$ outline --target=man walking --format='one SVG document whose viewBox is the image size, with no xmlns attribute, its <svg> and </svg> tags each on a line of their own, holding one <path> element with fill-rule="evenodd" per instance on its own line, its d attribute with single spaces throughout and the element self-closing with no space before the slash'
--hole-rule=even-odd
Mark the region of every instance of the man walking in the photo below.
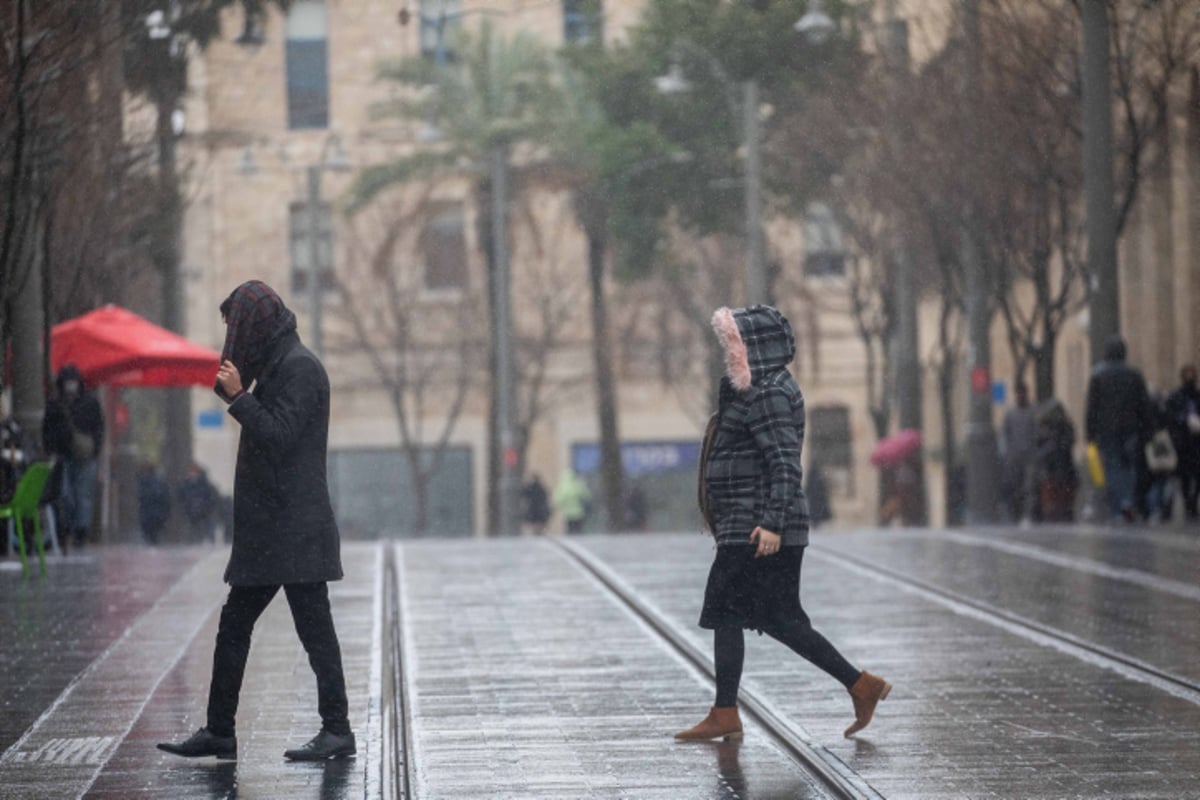
<svg viewBox="0 0 1200 800">
<path fill-rule="evenodd" d="M 1106 343 L 1104 360 L 1093 368 L 1087 394 L 1086 417 L 1086 438 L 1097 445 L 1103 463 L 1106 491 L 1111 521 L 1133 522 L 1137 463 L 1151 424 L 1150 403 L 1145 381 L 1140 371 L 1126 364 L 1126 343 L 1121 337 L 1115 336 Z"/>
<path fill-rule="evenodd" d="M 1198 515 L 1198 499 L 1200 495 L 1200 391 L 1197 387 L 1197 372 L 1195 366 L 1187 365 L 1181 369 L 1181 385 L 1166 400 L 1167 422 L 1177 456 L 1176 469 L 1187 521 L 1194 522 Z"/>
<path fill-rule="evenodd" d="M 1027 522 L 1030 516 L 1031 504 L 1029 496 L 1030 474 L 1036 454 L 1036 414 L 1030 403 L 1028 387 L 1023 381 L 1017 381 L 1015 388 L 1016 405 L 1006 411 L 1002 425 L 1003 467 L 1002 488 L 1011 519 L 1015 522 Z"/>
<path fill-rule="evenodd" d="M 330 394 L 328 378 L 319 360 L 299 342 L 295 316 L 269 286 L 257 280 L 241 284 L 219 308 L 228 327 L 215 390 L 229 405 L 229 413 L 242 425 L 235 476 L 233 550 L 224 576 L 231 589 L 220 616 L 208 702 L 206 726 L 181 743 L 160 743 L 158 748 L 185 757 L 237 758 L 235 716 L 254 623 L 282 586 L 297 630 L 316 677 L 322 729 L 311 741 L 284 754 L 290 760 L 323 760 L 355 755 L 355 739 L 349 725 L 347 700 L 339 645 L 330 610 L 327 582 L 342 578 L 339 537 L 328 494 L 326 465 Z"/>
</svg>

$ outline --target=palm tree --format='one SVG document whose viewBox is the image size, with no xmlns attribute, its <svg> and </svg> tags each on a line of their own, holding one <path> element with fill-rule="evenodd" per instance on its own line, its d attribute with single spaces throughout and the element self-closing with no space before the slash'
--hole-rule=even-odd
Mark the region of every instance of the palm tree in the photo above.
<svg viewBox="0 0 1200 800">
<path fill-rule="evenodd" d="M 567 175 L 577 222 L 586 239 L 598 427 L 600 438 L 602 487 L 608 530 L 619 530 L 624 525 L 624 479 L 605 287 L 611 232 L 627 244 L 656 240 L 662 212 L 650 213 L 637 202 L 647 194 L 637 190 L 655 167 L 677 160 L 674 152 L 652 127 L 641 122 L 623 126 L 613 123 L 595 97 L 596 83 L 603 83 L 605 73 L 612 71 L 598 61 L 609 57 L 597 47 L 587 54 L 573 54 L 587 61 L 577 69 L 564 68 L 559 77 L 565 101 L 555 131 L 554 156 Z"/>
<path fill-rule="evenodd" d="M 488 516 L 495 532 L 512 531 L 515 501 L 511 475 L 502 464 L 502 446 L 524 450 L 524 442 L 501 442 L 501 430 L 513 431 L 510 399 L 501 395 L 506 384 L 499 381 L 506 337 L 501 330 L 507 318 L 507 248 L 503 245 L 507 240 L 508 219 L 496 219 L 495 206 L 507 211 L 507 197 L 492 197 L 507 184 L 510 153 L 517 146 L 539 143 L 547 133 L 559 95 L 552 82 L 551 55 L 535 38 L 521 32 L 509 41 L 500 36 L 486 19 L 475 37 L 464 33 L 455 44 L 456 59 L 449 65 L 438 65 L 423 59 L 408 59 L 381 67 L 379 77 L 413 89 L 404 97 L 374 106 L 375 117 L 424 122 L 422 131 L 431 146 L 363 171 L 351 191 L 350 214 L 363 207 L 382 191 L 410 181 L 467 177 L 472 182 L 478 222 L 477 238 L 487 266 L 490 324 L 500 335 L 492 336 L 489 357 L 491 371 L 488 462 Z"/>
</svg>

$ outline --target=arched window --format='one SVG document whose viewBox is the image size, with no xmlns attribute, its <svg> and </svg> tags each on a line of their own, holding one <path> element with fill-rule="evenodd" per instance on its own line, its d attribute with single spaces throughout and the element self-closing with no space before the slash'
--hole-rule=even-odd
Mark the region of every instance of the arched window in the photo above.
<svg viewBox="0 0 1200 800">
<path fill-rule="evenodd" d="M 813 454 L 814 463 L 818 463 L 833 495 L 844 497 L 855 495 L 853 444 L 849 407 L 841 404 L 816 405 L 808 409 L 806 449 Z"/>
<path fill-rule="evenodd" d="M 327 128 L 329 122 L 328 81 L 327 10 L 323 0 L 297 0 L 289 6 L 286 23 L 286 69 L 288 125 L 290 129 Z"/>
<path fill-rule="evenodd" d="M 845 275 L 845 250 L 842 232 L 833 210 L 826 204 L 814 201 L 807 208 L 803 225 L 805 257 L 805 276 L 810 277 L 840 277 Z"/>
</svg>

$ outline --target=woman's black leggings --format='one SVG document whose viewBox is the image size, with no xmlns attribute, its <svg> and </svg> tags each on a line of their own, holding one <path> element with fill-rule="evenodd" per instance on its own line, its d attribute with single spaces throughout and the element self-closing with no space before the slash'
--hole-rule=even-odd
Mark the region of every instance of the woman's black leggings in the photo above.
<svg viewBox="0 0 1200 800">
<path fill-rule="evenodd" d="M 812 627 L 808 617 L 802 612 L 799 618 L 763 631 L 839 681 L 848 689 L 856 682 L 861 672 L 851 665 L 829 641 Z M 716 707 L 735 707 L 743 668 L 745 646 L 743 629 L 739 627 L 721 627 L 714 630 L 714 655 L 716 678 Z"/>
</svg>

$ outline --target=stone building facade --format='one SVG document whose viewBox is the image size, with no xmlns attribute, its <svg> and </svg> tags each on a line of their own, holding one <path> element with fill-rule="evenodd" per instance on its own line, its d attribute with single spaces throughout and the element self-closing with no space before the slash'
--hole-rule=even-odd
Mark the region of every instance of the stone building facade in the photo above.
<svg viewBox="0 0 1200 800">
<path fill-rule="evenodd" d="M 411 4 L 408 24 L 400 25 L 397 0 L 295 0 L 287 17 L 273 11 L 246 28 L 249 42 L 217 41 L 193 60 L 187 134 L 180 145 L 188 176 L 184 261 L 189 338 L 219 349 L 225 333 L 216 306 L 237 283 L 256 277 L 274 285 L 299 315 L 302 339 L 312 344 L 314 308 L 320 307 L 322 353 L 333 384 L 331 483 L 340 515 L 352 536 L 411 530 L 413 465 L 405 458 L 396 403 L 371 356 L 356 344 L 356 324 L 381 338 L 396 320 L 379 317 L 384 284 L 368 280 L 382 259 L 417 276 L 402 287 L 404 342 L 429 342 L 422 355 L 406 350 L 413 361 L 404 409 L 410 436 L 432 448 L 446 438 L 444 461 L 431 479 L 425 529 L 431 535 L 480 535 L 486 530 L 487 392 L 485 273 L 470 186 L 465 180 L 393 193 L 386 204 L 350 219 L 340 212 L 356 171 L 422 147 L 420 126 L 374 119 L 371 104 L 390 99 L 392 87 L 375 79 L 380 62 L 433 53 L 437 0 Z M 526 198 L 513 223 L 513 304 L 517 334 L 528 346 L 524 369 L 543 374 L 543 407 L 529 431 L 527 473 L 538 473 L 551 491 L 562 468 L 594 469 L 598 441 L 587 296 L 586 242 L 564 193 L 548 191 Z M 772 255 L 779 264 L 778 304 L 798 322 L 802 355 L 795 368 L 810 409 L 808 455 L 818 454 L 832 485 L 834 513 L 840 524 L 873 524 L 877 476 L 867 461 L 875 441 L 864 382 L 865 356 L 848 314 L 836 312 L 845 289 L 835 270 L 826 276 L 805 272 L 819 234 L 793 222 L 768 224 Z M 1194 358 L 1200 333 L 1194 321 L 1200 296 L 1200 154 L 1195 74 L 1174 96 L 1169 150 L 1122 245 L 1123 312 L 1134 355 L 1157 385 L 1168 386 L 1178 363 Z M 651 527 L 687 527 L 699 524 L 691 510 L 696 448 L 709 402 L 703 369 L 691 363 L 674 380 L 647 343 L 668 334 L 684 342 L 694 331 L 655 328 L 653 287 L 609 284 L 621 438 L 631 477 L 650 495 Z M 504 32 L 531 31 L 553 49 L 570 36 L 591 35 L 572 2 L 443 0 L 450 15 L 469 27 L 486 15 Z M 195 393 L 197 455 L 221 486 L 230 487 L 237 433 L 211 393 Z M 1059 342 L 1059 384 L 1075 419 L 1080 419 L 1089 361 L 1083 319 Z M 925 398 L 930 508 L 939 523 L 941 480 L 933 369 L 926 367 Z M 603 37 L 615 41 L 637 20 L 644 0 L 603 0 Z M 316 259 L 359 293 L 310 289 L 313 225 L 319 230 Z M 741 254 L 712 242 L 714 260 L 740 270 Z M 1007 375 L 1000 328 L 996 328 L 994 373 Z M 242 30 L 241 12 L 230 11 L 225 30 Z M 543 359 L 535 346 L 541 335 L 551 345 Z M 449 432 L 443 424 L 450 408 L 459 409 Z M 922 332 L 931 335 L 932 306 L 925 315 Z M 321 202 L 312 215 L 313 179 Z M 935 39 L 942 16 L 930 14 Z"/>
</svg>

